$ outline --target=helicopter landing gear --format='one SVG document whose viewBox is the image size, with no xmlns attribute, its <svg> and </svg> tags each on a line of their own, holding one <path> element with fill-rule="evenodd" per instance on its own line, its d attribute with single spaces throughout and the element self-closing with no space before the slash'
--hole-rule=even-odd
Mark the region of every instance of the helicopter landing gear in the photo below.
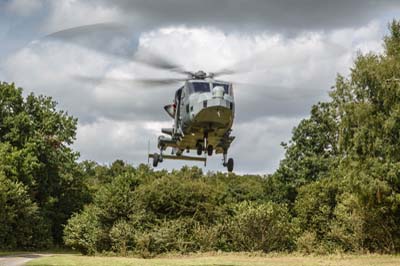
<svg viewBox="0 0 400 266">
<path fill-rule="evenodd" d="M 207 152 L 208 156 L 212 156 L 213 152 L 213 146 L 212 145 L 208 145 L 207 150 Z"/>
<path fill-rule="evenodd" d="M 153 156 L 153 167 L 157 167 L 159 162 L 160 162 L 160 155 L 158 153 L 154 153 Z"/>
<path fill-rule="evenodd" d="M 229 158 L 227 164 L 227 168 L 228 172 L 232 172 L 234 167 L 234 162 L 233 158 Z"/>
<path fill-rule="evenodd" d="M 227 161 L 227 152 L 224 152 L 223 155 L 223 166 L 226 167 L 227 167 L 228 172 L 232 172 L 234 167 L 234 162 L 233 158 L 229 158 Z"/>
<path fill-rule="evenodd" d="M 203 150 L 203 146 L 199 143 L 197 143 L 196 147 L 197 151 L 197 155 L 200 155 L 198 156 L 202 155 Z"/>
<path fill-rule="evenodd" d="M 163 150 L 165 150 L 165 144 L 164 146 L 161 142 L 160 144 L 160 138 L 159 141 L 158 146 L 160 150 L 160 154 L 156 153 L 154 153 L 152 157 L 153 159 L 153 167 L 157 167 L 159 162 L 160 163 L 163 162 Z"/>
</svg>

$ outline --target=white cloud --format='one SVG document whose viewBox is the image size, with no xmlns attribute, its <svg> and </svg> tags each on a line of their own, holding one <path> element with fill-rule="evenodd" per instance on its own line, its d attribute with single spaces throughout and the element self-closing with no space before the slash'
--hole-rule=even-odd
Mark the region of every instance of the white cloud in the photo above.
<svg viewBox="0 0 400 266">
<path fill-rule="evenodd" d="M 358 51 L 365 53 L 372 51 L 379 53 L 383 51 L 382 42 L 382 25 L 378 20 L 374 20 L 364 26 L 356 29 L 340 29 L 333 31 L 330 37 L 330 41 L 340 44 L 353 52 L 353 56 Z"/>
<path fill-rule="evenodd" d="M 232 146 L 231 154 L 235 159 L 237 168 L 244 173 L 261 173 L 259 174 L 271 173 L 275 170 L 284 154 L 284 150 L 280 144 L 282 141 L 287 142 L 291 137 L 291 132 L 294 126 L 297 125 L 301 118 L 297 117 L 282 118 L 280 117 L 264 117 L 251 121 L 241 123 L 235 126 L 233 132 L 237 139 Z"/>
<path fill-rule="evenodd" d="M 149 139 L 153 140 L 157 136 L 151 126 L 146 122 L 139 122 L 133 123 L 129 121 L 117 121 L 101 118 L 92 123 L 84 124 L 79 124 L 77 135 L 77 140 L 74 145 L 76 150 L 80 151 L 82 160 L 88 159 L 97 161 L 101 163 L 106 163 L 118 159 L 122 159 L 126 161 L 135 163 L 136 165 L 147 162 L 147 147 Z"/>
</svg>

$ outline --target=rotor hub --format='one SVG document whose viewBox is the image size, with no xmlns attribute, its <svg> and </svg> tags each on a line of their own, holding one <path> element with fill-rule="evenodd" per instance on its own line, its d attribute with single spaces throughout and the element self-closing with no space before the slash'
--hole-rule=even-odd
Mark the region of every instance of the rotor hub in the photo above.
<svg viewBox="0 0 400 266">
<path fill-rule="evenodd" d="M 207 78 L 207 73 L 201 70 L 198 71 L 193 74 L 193 78 L 198 79 L 203 79 Z"/>
</svg>

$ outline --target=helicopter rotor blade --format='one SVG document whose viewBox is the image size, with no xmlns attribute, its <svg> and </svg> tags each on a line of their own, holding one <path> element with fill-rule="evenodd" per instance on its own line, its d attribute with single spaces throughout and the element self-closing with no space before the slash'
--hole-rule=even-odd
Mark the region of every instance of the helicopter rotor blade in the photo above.
<svg viewBox="0 0 400 266">
<path fill-rule="evenodd" d="M 43 37 L 44 38 L 53 38 L 62 39 L 75 38 L 81 35 L 94 34 L 99 33 L 103 33 L 106 31 L 110 31 L 120 33 L 126 33 L 127 27 L 121 24 L 116 23 L 112 22 L 105 22 L 103 23 L 99 23 L 79 26 L 60 30 L 55 32 L 53 32 Z"/>
<path fill-rule="evenodd" d="M 147 49 L 137 52 L 136 47 L 131 47 L 132 41 L 132 33 L 128 27 L 122 24 L 109 22 L 74 27 L 62 30 L 46 35 L 43 39 L 53 39 L 71 43 L 87 48 L 92 49 L 105 55 L 115 57 L 121 60 L 138 63 L 158 69 L 165 70 L 186 75 L 192 75 L 192 72 L 186 70 L 176 63 L 158 54 L 151 52 Z M 109 45 L 109 41 L 112 37 L 116 37 L 124 41 L 125 46 L 115 48 Z M 140 36 L 135 36 L 137 40 Z"/>
<path fill-rule="evenodd" d="M 131 59 L 136 47 L 132 32 L 128 27 L 122 24 L 111 22 L 107 22 L 103 23 L 91 24 L 61 30 L 51 33 L 38 40 L 54 40 L 73 44 L 85 48 L 93 50 L 107 56 L 111 56 L 111 57 L 126 61 Z"/>
<path fill-rule="evenodd" d="M 193 73 L 182 68 L 183 67 L 174 62 L 158 54 L 145 50 L 147 51 L 139 51 L 135 56 L 133 60 L 136 62 L 155 68 L 169 71 L 181 74 L 188 75 L 193 75 Z"/>
<path fill-rule="evenodd" d="M 143 79 L 131 78 L 114 78 L 100 77 L 80 75 L 76 75 L 72 77 L 77 81 L 81 82 L 93 84 L 98 84 L 103 82 L 110 83 L 111 83 L 118 86 L 119 85 L 133 85 L 137 86 L 144 85 L 148 87 L 155 87 L 175 84 L 179 82 L 186 81 L 183 79 L 174 78 L 154 79 L 149 79 L 141 78 Z"/>
</svg>

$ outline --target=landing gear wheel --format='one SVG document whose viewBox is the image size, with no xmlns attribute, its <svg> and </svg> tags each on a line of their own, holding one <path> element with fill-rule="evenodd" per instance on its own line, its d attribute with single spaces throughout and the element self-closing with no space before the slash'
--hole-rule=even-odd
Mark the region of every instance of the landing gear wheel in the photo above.
<svg viewBox="0 0 400 266">
<path fill-rule="evenodd" d="M 229 158 L 226 167 L 227 165 L 227 168 L 228 172 L 232 172 L 234 167 L 234 162 L 233 158 Z"/>
<path fill-rule="evenodd" d="M 202 155 L 203 151 L 203 148 L 201 144 L 197 144 L 197 155 L 200 155 L 198 156 Z"/>
<path fill-rule="evenodd" d="M 160 160 L 160 158 L 159 154 L 155 153 L 154 152 L 153 159 L 153 167 L 157 167 L 158 164 Z"/>
<path fill-rule="evenodd" d="M 211 145 L 210 144 L 207 148 L 207 152 L 208 156 L 212 156 L 213 152 L 213 146 Z"/>
</svg>

